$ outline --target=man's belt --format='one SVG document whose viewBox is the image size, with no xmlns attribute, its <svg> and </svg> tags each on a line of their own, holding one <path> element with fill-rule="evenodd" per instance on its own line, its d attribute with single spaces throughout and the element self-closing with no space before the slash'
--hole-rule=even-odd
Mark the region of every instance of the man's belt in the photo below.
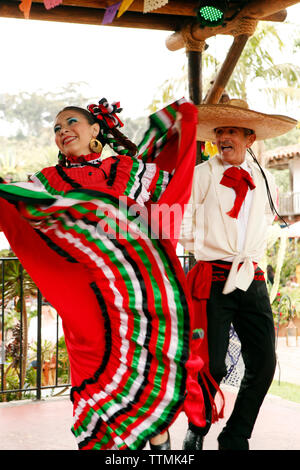
<svg viewBox="0 0 300 470">
<path fill-rule="evenodd" d="M 212 282 L 216 281 L 225 282 L 227 279 L 230 270 L 233 263 L 220 260 L 221 261 L 217 260 L 218 261 L 207 261 L 209 262 L 206 262 L 211 264 L 213 268 L 212 273 Z M 253 262 L 254 270 L 255 270 L 254 275 L 254 280 L 259 281 L 265 281 L 264 272 L 259 268 L 257 263 Z M 239 270 L 242 265 L 242 263 L 241 263 L 238 268 Z"/>
</svg>

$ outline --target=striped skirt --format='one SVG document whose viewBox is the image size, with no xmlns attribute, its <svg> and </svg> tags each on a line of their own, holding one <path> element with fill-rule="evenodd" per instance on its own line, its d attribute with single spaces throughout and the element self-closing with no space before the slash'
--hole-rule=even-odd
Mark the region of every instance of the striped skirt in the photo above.
<svg viewBox="0 0 300 470">
<path fill-rule="evenodd" d="M 70 360 L 72 383 L 71 399 L 74 405 L 74 420 L 72 429 L 80 449 L 141 449 L 149 438 L 168 428 L 182 409 L 186 391 L 186 367 L 190 345 L 190 315 L 191 303 L 183 271 L 170 241 L 157 238 L 148 225 L 148 221 L 131 213 L 130 208 L 135 201 L 117 197 L 114 193 L 85 190 L 70 191 L 63 196 L 56 196 L 33 189 L 33 185 L 0 185 L 0 224 L 14 251 L 43 294 L 61 316 Z"/>
</svg>

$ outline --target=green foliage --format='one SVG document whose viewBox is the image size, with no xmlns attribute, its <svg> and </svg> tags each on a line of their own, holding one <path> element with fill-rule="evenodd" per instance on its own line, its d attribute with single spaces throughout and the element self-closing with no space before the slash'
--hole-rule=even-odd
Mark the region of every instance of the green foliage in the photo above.
<svg viewBox="0 0 300 470">
<path fill-rule="evenodd" d="M 68 105 L 75 105 L 85 108 L 88 102 L 92 102 L 97 100 L 85 98 L 82 91 L 83 82 L 69 84 L 57 93 L 36 92 L 32 93 L 22 92 L 16 95 L 5 94 L 0 97 L 2 101 L 0 108 L 0 119 L 13 123 L 10 136 L 0 136 L 0 175 L 10 181 L 27 181 L 29 176 L 46 167 L 55 165 L 57 161 L 58 150 L 55 144 L 52 124 L 58 111 Z M 140 143 L 147 126 L 147 118 L 132 119 L 123 117 L 124 126 L 122 130 L 128 137 L 136 143 Z M 104 149 L 104 156 L 112 153 L 107 145 Z"/>
<path fill-rule="evenodd" d="M 6 353 L 4 369 L 4 390 L 11 390 L 4 394 L 0 394 L 0 401 L 6 401 L 17 400 L 25 398 L 35 397 L 35 392 L 30 389 L 37 386 L 37 372 L 36 368 L 33 364 L 37 357 L 37 342 L 30 346 L 28 353 L 28 362 L 29 366 L 27 366 L 23 388 L 28 390 L 20 394 L 18 390 L 20 386 L 20 370 L 19 372 L 20 357 L 19 324 L 14 328 L 15 333 L 12 339 L 6 349 Z M 64 336 L 61 336 L 58 341 L 57 350 L 58 348 L 58 355 L 57 382 L 61 385 L 69 385 L 70 381 L 70 376 L 69 361 Z M 41 345 L 41 364 L 45 361 L 49 361 L 56 355 L 56 345 L 46 339 Z M 53 394 L 55 389 L 50 389 L 49 393 Z"/>
<path fill-rule="evenodd" d="M 124 125 L 124 132 L 122 127 L 122 130 L 130 140 L 137 144 L 139 144 L 143 137 L 148 125 L 148 118 L 144 117 L 140 117 L 140 118 L 133 119 L 129 118 L 125 118 L 123 119 Z"/>
<path fill-rule="evenodd" d="M 186 95 L 187 91 L 186 86 L 187 78 L 187 74 L 182 67 L 182 76 L 176 78 L 172 77 L 164 81 L 154 96 L 152 101 L 147 108 L 150 114 L 154 113 L 163 107 L 167 104 L 173 102 L 179 97 Z"/>
<path fill-rule="evenodd" d="M 291 317 L 292 317 L 295 312 L 296 315 L 297 311 L 293 309 L 294 305 L 292 305 L 291 300 L 289 296 L 284 288 L 280 288 L 280 291 L 278 292 L 276 297 L 272 304 L 272 309 L 274 317 L 275 326 L 279 325 L 286 325 Z M 299 314 L 300 316 L 300 310 L 298 310 Z"/>
<path fill-rule="evenodd" d="M 14 301 L 14 305 L 17 312 L 20 312 L 21 308 L 20 303 L 20 299 L 36 295 L 37 287 L 28 274 L 23 268 L 18 260 L 11 260 L 4 262 L 4 286 L 3 286 L 5 294 L 4 299 L 4 307 L 12 300 Z M 2 288 L 2 278 L 0 281 L 0 288 Z M 1 303 L 2 305 L 2 298 Z"/>
<path fill-rule="evenodd" d="M 37 289 L 33 282 L 18 260 L 13 260 L 2 261 L 4 274 L 3 279 L 1 275 L 0 288 L 4 290 L 4 295 L 1 299 L 1 304 L 4 309 L 9 303 L 13 302 L 14 309 L 17 314 L 12 327 L 12 340 L 5 346 L 6 354 L 6 359 L 9 364 L 4 372 L 3 381 L 5 386 L 7 382 L 7 378 L 13 369 L 19 377 L 19 384 L 18 388 L 23 388 L 26 380 L 27 360 L 28 344 L 27 340 L 28 330 L 28 322 L 25 299 L 28 297 L 36 295 Z M 21 324 L 22 326 L 22 334 L 21 331 Z"/>
<path fill-rule="evenodd" d="M 5 310 L 5 330 L 12 329 L 16 323 L 16 319 L 18 319 L 19 315 L 19 313 L 13 308 L 6 307 Z M 11 307 L 11 303 L 9 306 Z"/>
<path fill-rule="evenodd" d="M 61 109 L 67 105 L 75 105 L 85 107 L 87 100 L 82 93 L 83 82 L 78 83 L 69 83 L 58 92 L 51 92 L 37 91 L 32 93 L 24 92 L 17 94 L 2 94 L 0 97 L 0 121 L 10 122 L 12 126 L 11 131 L 9 136 L 0 136 L 0 176 L 6 178 L 10 181 L 27 181 L 28 177 L 38 171 L 42 168 L 56 164 L 58 151 L 54 141 L 54 136 L 52 124 L 56 115 Z"/>
<path fill-rule="evenodd" d="M 269 99 L 270 104 L 275 106 L 283 100 L 287 104 L 292 100 L 299 100 L 300 96 L 297 85 L 300 77 L 300 68 L 297 64 L 283 63 L 275 63 L 274 52 L 278 52 L 283 51 L 286 46 L 281 38 L 278 30 L 274 24 L 266 23 L 259 23 L 255 33 L 248 41 L 231 78 L 228 83 L 227 90 L 230 95 L 244 99 L 249 102 L 249 91 L 256 87 L 258 92 L 256 96 L 259 100 L 259 93 L 261 93 Z"/>
<path fill-rule="evenodd" d="M 274 177 L 276 185 L 277 185 L 279 192 L 279 194 L 284 194 L 290 191 L 291 190 L 290 185 L 290 173 L 289 169 L 280 170 L 274 169 L 269 169 L 270 173 L 272 173 Z"/>
<path fill-rule="evenodd" d="M 27 369 L 26 373 L 25 388 L 31 389 L 29 388 L 31 387 L 35 387 L 37 382 L 37 371 L 31 366 Z"/>
<path fill-rule="evenodd" d="M 59 383 L 63 384 L 67 384 L 70 383 L 70 375 L 69 360 L 66 345 L 64 336 L 63 335 L 60 339 L 59 337 L 58 346 L 58 372 L 57 370 L 58 375 Z"/>
<path fill-rule="evenodd" d="M 280 147 L 284 147 L 300 143 L 300 130 L 299 128 L 295 128 L 283 135 L 264 141 L 265 149 L 269 150 Z"/>
<path fill-rule="evenodd" d="M 67 105 L 85 106 L 87 98 L 82 95 L 81 89 L 83 82 L 76 83 L 74 82 L 68 84 L 58 92 L 47 92 L 40 90 L 31 93 L 23 92 L 16 94 L 4 94 L 0 95 L 0 110 L 5 121 L 12 123 L 15 128 L 15 134 L 18 134 L 18 139 L 30 135 L 39 137 L 44 128 L 50 126 L 58 112 Z"/>
<path fill-rule="evenodd" d="M 28 330 L 28 320 L 37 316 L 37 310 L 27 312 L 24 298 L 35 298 L 37 293 L 37 288 L 18 260 L 11 259 L 4 262 L 4 281 L 3 285 L 4 293 L 4 297 L 1 301 L 5 310 L 4 321 L 5 357 L 5 363 L 3 366 L 3 375 L 1 378 L 4 390 L 12 390 L 4 394 L 0 394 L 0 401 L 6 401 L 27 398 L 36 394 L 29 389 L 36 386 L 36 369 L 32 367 L 32 363 L 37 357 L 37 347 L 36 343 L 29 347 L 27 342 Z M 58 343 L 58 349 L 56 349 L 56 345 L 51 342 L 46 340 L 42 342 L 41 349 L 41 364 L 45 361 L 51 361 L 58 351 L 58 364 L 57 375 L 59 384 L 70 384 L 69 367 L 69 361 L 64 337 L 60 337 Z M 22 297 L 23 298 L 22 321 L 20 317 Z M 25 392 L 18 392 L 20 388 L 29 390 Z M 14 253 L 9 252 L 10 258 Z M 22 322 L 22 336 L 21 333 L 21 320 Z M 2 284 L 0 288 L 2 291 Z"/>
<path fill-rule="evenodd" d="M 291 239 L 287 245 L 284 262 L 282 267 L 280 279 L 281 285 L 285 286 L 289 284 L 288 283 L 291 277 L 295 275 L 296 266 L 299 262 L 299 258 L 300 248 L 299 241 L 296 239 Z"/>
<path fill-rule="evenodd" d="M 270 23 L 263 22 L 259 23 L 254 35 L 249 38 L 241 56 L 226 87 L 226 91 L 231 98 L 245 99 L 254 110 L 258 101 L 266 97 L 272 106 L 284 103 L 288 105 L 292 102 L 300 102 L 300 93 L 298 85 L 300 78 L 300 68 L 297 62 L 293 63 L 276 63 L 274 58 L 280 51 L 283 59 L 285 50 L 297 52 L 298 42 L 294 42 L 292 32 L 287 42 L 281 38 L 280 28 Z M 155 96 L 150 109 L 154 111 L 161 107 L 178 98 L 178 93 L 183 94 L 187 93 L 187 67 L 184 66 L 178 77 L 172 77 L 164 82 Z M 220 66 L 220 55 L 212 41 L 208 40 L 209 48 L 202 54 L 202 74 L 203 96 L 206 95 Z M 213 38 L 219 46 L 219 50 L 223 51 L 225 40 L 223 35 Z M 298 142 L 299 132 L 289 137 L 289 144 Z"/>
<path fill-rule="evenodd" d="M 41 344 L 41 352 L 42 350 L 41 357 L 41 361 L 49 361 L 55 353 L 55 344 L 48 340 L 44 340 Z M 30 348 L 31 358 L 33 361 L 33 358 L 37 356 L 37 342 L 34 342 L 31 346 Z"/>
<path fill-rule="evenodd" d="M 288 241 L 284 259 L 280 275 L 280 282 L 277 295 L 272 305 L 272 309 L 274 314 L 274 318 L 277 324 L 279 314 L 280 325 L 287 323 L 290 314 L 294 314 L 298 317 L 300 317 L 300 286 L 293 282 L 296 272 L 296 267 L 300 262 L 300 241 L 297 239 L 292 239 Z M 274 270 L 276 269 L 277 255 L 279 247 L 279 242 L 277 241 L 272 248 L 267 251 L 267 263 L 272 266 Z"/>
<path fill-rule="evenodd" d="M 10 342 L 6 345 L 5 350 L 5 360 L 9 362 L 11 367 L 17 371 L 20 364 L 21 358 L 21 326 L 20 322 L 17 322 L 12 329 L 12 338 Z"/>
<path fill-rule="evenodd" d="M 268 393 L 271 394 L 278 396 L 286 400 L 292 401 L 298 403 L 300 403 L 300 385 L 283 382 L 277 383 L 279 382 L 274 380 L 272 383 Z"/>
<path fill-rule="evenodd" d="M 3 395 L 0 394 L 0 402 L 3 401 L 10 401 L 19 399 L 19 395 L 17 392 L 13 392 L 19 388 L 19 378 L 14 369 L 10 368 L 7 373 L 6 378 L 6 390 L 10 390 L 10 391 Z"/>
</svg>

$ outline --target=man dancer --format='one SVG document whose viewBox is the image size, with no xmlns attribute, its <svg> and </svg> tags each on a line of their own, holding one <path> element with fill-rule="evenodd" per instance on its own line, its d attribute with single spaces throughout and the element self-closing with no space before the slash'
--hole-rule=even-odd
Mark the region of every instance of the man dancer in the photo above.
<svg viewBox="0 0 300 470">
<path fill-rule="evenodd" d="M 219 449 L 232 450 L 249 450 L 249 440 L 261 405 L 272 381 L 276 364 L 273 316 L 263 274 L 257 264 L 264 254 L 267 230 L 274 218 L 274 202 L 276 198 L 276 189 L 272 175 L 262 170 L 258 163 L 245 155 L 256 139 L 262 140 L 283 134 L 295 126 L 298 122 L 288 117 L 260 113 L 250 110 L 243 100 L 231 100 L 223 104 L 199 106 L 199 136 L 201 140 L 214 141 L 220 153 L 208 161 L 197 166 L 195 170 L 191 200 L 185 215 L 181 230 L 181 244 L 196 257 L 197 263 L 187 276 L 189 282 L 194 303 L 194 337 L 201 338 L 200 355 L 205 362 L 198 376 L 205 403 L 205 414 L 202 427 L 191 422 L 182 447 L 186 450 L 202 450 L 203 440 L 213 422 L 217 419 L 214 398 L 219 385 L 226 372 L 225 359 L 228 346 L 230 325 L 233 324 L 241 342 L 242 355 L 245 366 L 245 372 L 232 413 L 218 438 Z"/>
</svg>

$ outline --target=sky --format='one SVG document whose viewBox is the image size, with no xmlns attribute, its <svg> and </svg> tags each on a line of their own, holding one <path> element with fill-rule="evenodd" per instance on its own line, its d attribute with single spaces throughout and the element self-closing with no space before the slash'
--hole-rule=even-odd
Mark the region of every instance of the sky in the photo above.
<svg viewBox="0 0 300 470">
<path fill-rule="evenodd" d="M 121 105 L 131 117 L 144 115 L 146 107 L 151 103 L 153 94 L 164 81 L 182 67 L 186 60 L 185 50 L 170 52 L 165 45 L 165 40 L 172 32 L 142 30 L 123 28 L 27 20 L 7 19 L 0 18 L 0 43 L 7 46 L 1 47 L 0 56 L 1 71 L 0 80 L 0 92 L 33 91 L 37 89 L 56 90 L 67 83 L 84 81 L 88 83 L 88 91 L 91 96 L 105 97 L 110 101 L 121 101 Z"/>
<path fill-rule="evenodd" d="M 174 52 L 167 49 L 164 41 L 172 32 L 98 26 L 15 19 L 0 18 L 0 93 L 16 93 L 20 91 L 34 91 L 41 89 L 55 92 L 68 83 L 82 81 L 87 83 L 87 94 L 92 97 L 105 97 L 110 101 L 120 101 L 123 109 L 123 117 L 137 117 L 147 115 L 147 109 L 158 89 L 167 78 L 180 75 L 180 70 L 187 60 L 184 48 Z M 228 36 L 221 36 L 221 42 L 212 43 L 219 55 L 224 57 L 233 39 Z M 300 29 L 300 3 L 288 8 L 288 20 L 298 21 Z M 288 34 L 288 25 L 282 25 L 284 32 Z"/>
</svg>

